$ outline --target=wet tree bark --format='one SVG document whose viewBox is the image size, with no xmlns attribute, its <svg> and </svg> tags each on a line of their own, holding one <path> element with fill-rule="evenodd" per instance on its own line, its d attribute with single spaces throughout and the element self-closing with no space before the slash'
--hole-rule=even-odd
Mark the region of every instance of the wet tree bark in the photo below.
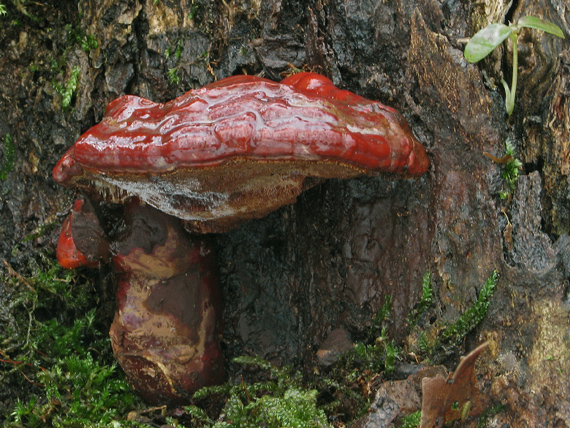
<svg viewBox="0 0 570 428">
<path fill-rule="evenodd" d="M 159 103 L 228 75 L 250 73 L 278 80 L 294 66 L 327 74 L 338 86 L 395 107 L 404 114 L 430 155 L 430 171 L 418 180 L 392 181 L 385 177 L 326 182 L 303 194 L 295 204 L 215 238 L 225 301 L 225 357 L 251 354 L 308 368 L 316 364 L 316 352 L 331 330 L 342 327 L 357 341 L 388 295 L 394 301 L 389 334 L 402 344 L 411 342 L 405 318 L 420 297 L 422 275 L 432 271 L 436 305 L 422 327 L 433 334 L 444 323 L 451 323 L 472 304 L 486 279 L 497 269 L 501 277 L 485 321 L 459 346 L 438 357 L 453 367 L 459 355 L 486 339 L 492 343 L 479 371 L 491 404 L 502 403 L 506 409 L 497 416 L 497 426 L 565 426 L 570 420 L 570 299 L 567 294 L 570 271 L 569 145 L 570 9 L 565 0 L 475 1 L 274 0 L 264 1 L 79 0 L 28 4 L 26 10 L 34 20 L 7 2 L 8 16 L 2 18 L 0 65 L 0 138 L 10 134 L 15 144 L 15 161 L 0 184 L 0 252 L 9 265 L 25 269 L 28 259 L 53 250 L 62 214 L 68 210 L 74 193 L 54 184 L 50 169 L 81 133 L 101 119 L 106 104 L 122 94 L 137 94 Z M 551 20 L 564 30 L 566 41 L 535 31 L 522 32 L 519 86 L 514 115 L 506 117 L 500 76 L 510 79 L 510 48 L 502 48 L 478 65 L 470 65 L 463 57 L 464 39 L 491 22 L 515 21 L 528 14 Z M 513 192 L 506 200 L 498 196 L 505 188 L 501 166 L 481 154 L 485 151 L 501 158 L 508 138 L 525 166 Z M 24 243 L 23 238 L 46 227 L 48 232 Z M 9 146 L 4 143 L 1 160 L 9 165 Z M 79 78 L 75 90 L 68 85 L 75 72 Z M 63 106 L 65 88 L 71 94 L 68 107 Z"/>
</svg>

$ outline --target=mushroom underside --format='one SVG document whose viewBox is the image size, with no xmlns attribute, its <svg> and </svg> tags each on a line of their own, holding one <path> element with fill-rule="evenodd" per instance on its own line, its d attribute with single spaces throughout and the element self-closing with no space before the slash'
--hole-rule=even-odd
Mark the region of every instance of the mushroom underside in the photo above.
<svg viewBox="0 0 570 428">
<path fill-rule="evenodd" d="M 367 174 L 366 170 L 352 165 L 329 161 L 298 161 L 264 162 L 245 160 L 237 160 L 215 167 L 205 167 L 197 169 L 181 169 L 170 173 L 155 175 L 133 174 L 99 174 L 86 171 L 74 180 L 73 185 L 77 188 L 82 188 L 92 194 L 96 192 L 105 200 L 120 203 L 131 195 L 136 195 L 142 201 L 165 213 L 185 221 L 188 230 L 198 233 L 216 233 L 228 231 L 249 220 L 261 218 L 283 206 L 294 203 L 299 194 L 326 179 L 335 178 L 353 178 Z"/>
</svg>

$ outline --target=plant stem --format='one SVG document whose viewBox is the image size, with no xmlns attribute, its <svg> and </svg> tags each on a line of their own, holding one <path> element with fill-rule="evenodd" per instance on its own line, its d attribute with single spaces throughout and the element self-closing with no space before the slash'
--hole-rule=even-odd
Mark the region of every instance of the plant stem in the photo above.
<svg viewBox="0 0 570 428">
<path fill-rule="evenodd" d="M 518 64 L 518 46 L 517 42 L 518 36 L 518 31 L 513 31 L 509 36 L 512 42 L 513 56 L 513 62 L 512 81 L 510 91 L 506 95 L 506 106 L 507 112 L 510 117 L 514 109 L 514 103 L 517 84 Z"/>
</svg>

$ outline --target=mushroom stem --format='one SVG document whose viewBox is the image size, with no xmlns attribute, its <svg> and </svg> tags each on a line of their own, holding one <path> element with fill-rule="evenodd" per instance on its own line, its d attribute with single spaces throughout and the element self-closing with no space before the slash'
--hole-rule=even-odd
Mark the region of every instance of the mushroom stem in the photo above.
<svg viewBox="0 0 570 428">
<path fill-rule="evenodd" d="M 110 245 L 89 198 L 82 196 L 74 203 L 70 216 L 66 219 L 58 244 L 58 260 L 64 268 L 94 267 L 111 256 L 115 272 L 119 278 L 118 306 L 110 332 L 111 342 L 115 356 L 134 388 L 150 403 L 187 403 L 192 393 L 203 386 L 220 383 L 223 379 L 223 357 L 218 343 L 221 332 L 221 300 L 214 268 L 214 258 L 204 239 L 193 238 L 183 228 L 179 220 L 141 203 L 134 197 L 125 206 L 125 228 Z"/>
<path fill-rule="evenodd" d="M 212 253 L 207 249 L 203 240 L 191 238 L 183 229 L 178 220 L 147 206 L 134 202 L 127 207 L 126 232 L 112 245 L 114 266 L 120 277 L 117 311 L 110 332 L 111 341 L 114 353 L 132 385 L 148 402 L 157 403 L 167 401 L 177 403 L 188 402 L 191 393 L 204 386 L 219 383 L 223 380 L 223 359 L 219 344 L 219 337 L 221 333 L 221 302 L 217 279 L 214 273 Z"/>
</svg>

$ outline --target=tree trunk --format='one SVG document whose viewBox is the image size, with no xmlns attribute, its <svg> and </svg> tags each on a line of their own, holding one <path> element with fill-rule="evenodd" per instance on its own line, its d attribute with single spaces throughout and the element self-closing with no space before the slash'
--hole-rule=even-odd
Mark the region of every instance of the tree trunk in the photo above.
<svg viewBox="0 0 570 428">
<path fill-rule="evenodd" d="M 431 157 L 429 172 L 417 180 L 395 180 L 385 177 L 324 182 L 299 196 L 297 203 L 214 238 L 224 300 L 225 358 L 248 354 L 311 369 L 316 363 L 316 351 L 333 329 L 342 328 L 358 341 L 388 296 L 394 305 L 388 332 L 400 345 L 412 340 L 406 319 L 421 295 L 422 276 L 431 271 L 436 303 L 421 328 L 436 335 L 441 325 L 452 323 L 475 302 L 484 283 L 496 269 L 500 277 L 485 320 L 457 347 L 442 351 L 434 358 L 454 367 L 460 355 L 486 340 L 492 343 L 477 369 L 490 405 L 504 404 L 495 426 L 568 426 L 570 419 L 570 304 L 568 285 L 570 270 L 569 146 L 570 10 L 565 0 L 527 0 L 518 2 L 476 1 L 277 0 L 259 1 L 108 0 L 23 3 L 27 15 L 6 0 L 8 15 L 0 18 L 0 137 L 12 136 L 15 147 L 14 166 L 10 168 L 9 144 L 4 144 L 5 179 L 0 182 L 0 255 L 13 269 L 25 271 L 28 261 L 54 250 L 63 213 L 67 213 L 75 193 L 54 184 L 50 170 L 81 133 L 101 120 L 106 104 L 122 94 L 136 94 L 161 103 L 192 89 L 234 74 L 259 74 L 278 81 L 292 66 L 326 74 L 337 86 L 397 108 L 406 118 Z M 523 30 L 520 39 L 519 87 L 513 117 L 506 116 L 500 78 L 510 81 L 511 47 L 505 45 L 479 64 L 471 65 L 463 57 L 464 40 L 491 22 L 515 21 L 525 15 L 541 16 L 562 27 L 566 40 L 534 30 Z M 482 154 L 502 157 L 509 139 L 524 167 L 513 191 L 503 200 L 498 195 L 508 188 L 501 176 L 503 167 Z M 26 242 L 23 238 L 48 226 L 50 231 Z M 79 79 L 75 90 L 70 89 L 74 69 Z M 112 287 L 109 281 L 96 287 Z"/>
</svg>

